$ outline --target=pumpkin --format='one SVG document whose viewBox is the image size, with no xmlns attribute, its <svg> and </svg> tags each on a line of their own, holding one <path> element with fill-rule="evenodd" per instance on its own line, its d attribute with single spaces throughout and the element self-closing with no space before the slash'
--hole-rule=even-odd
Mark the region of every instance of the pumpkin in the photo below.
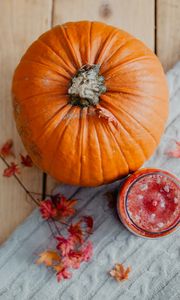
<svg viewBox="0 0 180 300">
<path fill-rule="evenodd" d="M 80 22 L 70 22 L 55 27 L 42 35 L 31 45 L 22 58 L 15 71 L 12 87 L 14 112 L 17 128 L 24 144 L 29 154 L 36 165 L 59 181 L 70 184 L 85 186 L 95 186 L 111 182 L 123 177 L 137 170 L 152 154 L 156 148 L 163 133 L 168 113 L 168 91 L 165 76 L 161 65 L 155 54 L 140 41 L 122 30 L 99 22 L 82 21 Z"/>
</svg>

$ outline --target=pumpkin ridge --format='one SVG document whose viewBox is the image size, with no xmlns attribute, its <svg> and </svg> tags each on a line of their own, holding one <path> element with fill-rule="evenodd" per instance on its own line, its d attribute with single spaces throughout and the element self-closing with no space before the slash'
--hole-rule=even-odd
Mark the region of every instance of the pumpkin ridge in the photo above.
<svg viewBox="0 0 180 300">
<path fill-rule="evenodd" d="M 108 47 L 111 47 L 114 42 L 114 39 L 119 32 L 119 30 L 113 28 L 111 32 L 107 37 L 103 44 L 101 44 L 101 46 L 98 52 L 94 61 L 96 61 L 93 63 L 102 65 L 103 61 L 104 61 L 104 57 L 107 53 L 106 52 L 108 51 Z M 99 61 L 100 59 L 100 63 Z"/>
<path fill-rule="evenodd" d="M 30 63 L 31 65 L 33 63 L 37 65 L 41 65 L 48 68 L 47 70 L 48 72 L 50 67 L 51 67 L 51 70 L 50 70 L 53 74 L 53 72 L 59 74 L 57 75 L 62 76 L 62 74 L 56 70 L 52 69 L 52 66 L 50 66 L 49 65 L 35 60 L 24 58 L 23 61 L 26 61 Z M 69 77 L 67 77 L 63 76 L 68 80 L 70 80 L 71 76 Z"/>
<path fill-rule="evenodd" d="M 114 113 L 109 110 L 109 105 L 107 108 L 106 105 L 101 104 L 101 106 L 108 110 L 114 115 L 121 126 L 126 133 L 127 131 L 127 133 L 130 137 L 135 143 L 138 147 L 142 153 L 144 157 L 144 159 L 145 161 L 148 157 L 144 151 L 143 147 L 138 143 L 134 137 L 134 136 L 131 135 L 124 125 Z"/>
<path fill-rule="evenodd" d="M 153 135 L 154 134 L 151 134 L 149 130 L 143 125 L 131 114 L 123 108 L 122 108 L 121 104 L 119 107 L 121 111 L 122 110 L 124 112 L 138 124 L 139 124 L 139 126 L 145 130 L 152 138 L 157 146 L 158 143 L 159 145 L 159 143 Z"/>
<path fill-rule="evenodd" d="M 123 98 L 124 102 L 132 102 L 132 103 L 137 105 L 138 106 L 144 106 L 146 109 L 146 107 L 152 111 L 150 112 L 152 112 L 157 115 L 158 119 L 164 123 L 164 118 L 161 117 L 158 111 L 154 110 L 152 106 L 153 105 L 149 106 L 147 102 L 142 102 L 142 101 L 140 102 L 136 100 L 137 98 L 132 99 L 130 98 Z M 108 89 L 108 92 L 104 95 L 101 95 L 101 101 L 105 102 L 106 103 L 110 103 L 108 102 L 107 102 L 105 98 L 107 97 L 107 98 L 111 97 L 108 93 L 109 91 L 110 95 L 111 93 Z M 117 92 L 113 91 L 113 94 L 122 94 L 123 96 L 127 94 L 128 95 L 136 96 L 135 94 L 126 92 L 125 93 L 123 92 Z M 154 99 L 155 98 L 151 96 L 150 98 Z M 141 96 L 140 93 L 138 96 L 142 97 Z M 117 101 L 116 99 L 115 101 Z"/>
<path fill-rule="evenodd" d="M 59 80 L 55 80 L 47 78 L 45 78 L 37 76 L 33 76 L 32 79 L 29 75 L 28 77 L 28 81 L 32 81 L 31 82 L 38 80 L 41 81 L 46 80 L 52 82 L 57 82 L 59 85 Z M 23 78 L 25 77 L 18 79 L 17 79 L 13 82 L 17 83 L 26 80 Z M 62 74 L 61 76 L 63 77 L 67 80 Z"/>
<path fill-rule="evenodd" d="M 50 122 L 53 121 L 54 118 L 60 113 L 62 109 L 66 107 L 68 105 L 64 105 L 56 111 L 50 119 L 48 119 L 44 124 L 44 128 L 42 133 L 35 137 L 35 141 L 38 141 L 39 142 L 41 138 L 42 138 L 45 133 L 46 135 L 46 130 L 48 129 L 49 125 Z M 59 124 L 57 125 L 58 127 L 61 121 L 62 121 L 65 115 L 61 117 L 59 121 Z M 34 118 L 30 120 L 29 119 L 29 123 L 30 123 L 36 119 Z M 37 115 L 36 118 L 38 117 Z"/>
<path fill-rule="evenodd" d="M 62 56 L 59 55 L 61 54 L 56 53 L 55 50 L 46 43 L 40 38 L 36 41 L 40 42 L 52 52 L 55 54 L 59 61 L 60 59 L 63 63 L 63 66 L 60 67 L 62 67 L 66 70 L 69 75 L 72 76 L 72 75 L 75 71 L 76 70 L 76 66 L 72 63 L 74 62 L 70 60 L 71 64 L 67 63 L 67 61 L 65 62 Z M 74 70 L 70 73 L 69 66 L 71 69 L 73 66 Z M 58 63 L 56 64 L 57 66 L 58 64 Z M 56 63 L 52 63 L 54 64 Z"/>
<path fill-rule="evenodd" d="M 145 60 L 143 56 L 138 58 L 132 59 L 127 60 L 129 61 L 122 62 L 124 63 L 119 62 L 115 65 L 106 71 L 104 72 L 103 73 L 107 80 L 112 79 L 117 79 L 117 78 L 122 76 L 122 74 L 118 74 L 118 70 L 117 72 L 116 69 L 119 70 L 123 70 L 124 66 L 126 68 L 131 64 L 139 62 L 143 62 L 143 60 L 147 61 L 151 59 L 153 57 L 151 56 L 147 56 Z M 109 70 L 113 71 L 114 73 L 114 75 L 107 76 L 106 73 L 110 71 Z M 134 68 L 133 72 L 137 72 L 136 68 L 135 70 Z M 129 70 L 127 69 L 126 73 L 129 73 Z M 131 72 L 132 74 L 132 69 Z"/>
<path fill-rule="evenodd" d="M 119 46 L 114 52 L 109 55 L 107 60 L 102 63 L 102 69 L 105 63 L 106 64 L 108 65 L 109 61 L 113 58 L 113 56 L 117 54 L 117 52 L 121 50 L 122 52 L 122 48 L 130 42 L 130 41 L 135 40 L 135 38 L 130 36 L 130 38 L 125 41 L 124 42 L 124 43 Z M 110 68 L 111 70 L 111 67 L 104 72 L 101 73 L 104 74 L 109 71 Z"/>
<path fill-rule="evenodd" d="M 128 169 L 127 171 L 127 175 L 129 173 L 130 169 L 128 162 L 124 153 L 123 154 L 123 150 L 121 148 L 121 146 L 120 146 L 118 141 L 116 137 L 116 134 L 113 133 L 111 129 L 111 124 L 110 126 L 106 126 L 107 132 L 108 130 L 112 138 L 115 142 L 117 146 L 117 147 L 119 150 L 119 152 L 123 158 L 124 161 Z"/>
<path fill-rule="evenodd" d="M 83 159 L 82 157 L 83 147 L 83 137 L 84 127 L 82 115 L 85 111 L 84 109 L 82 110 L 81 108 L 79 118 L 79 130 L 78 130 L 80 138 L 79 137 L 79 142 L 80 156 L 79 154 L 80 159 L 80 163 L 79 178 L 78 183 L 80 184 L 82 176 Z"/>
<path fill-rule="evenodd" d="M 52 157 L 51 155 L 51 160 L 50 160 L 48 168 L 48 172 L 51 173 L 53 167 L 54 161 L 56 158 L 55 152 L 56 153 L 58 148 L 59 148 L 61 141 L 62 138 L 65 133 L 66 128 L 67 130 L 68 125 L 71 120 L 70 118 L 65 118 L 65 116 L 67 116 L 73 108 L 72 106 L 71 106 L 64 116 L 63 119 L 66 119 L 66 124 L 65 124 L 60 136 L 58 136 L 58 141 L 56 147 L 54 149 Z M 59 126 L 61 126 L 62 125 L 60 121 L 59 123 L 55 129 L 56 130 L 58 130 Z M 54 134 L 54 132 L 51 133 Z"/>
<path fill-rule="evenodd" d="M 160 122 L 161 121 L 163 124 L 164 122 L 164 121 L 162 117 L 160 116 L 159 112 L 154 110 L 151 105 L 151 107 L 150 107 L 147 102 L 140 103 L 137 101 L 135 100 L 137 99 L 131 100 L 133 99 L 127 99 L 127 101 L 132 102 L 134 104 L 135 104 L 146 107 L 148 108 L 150 112 L 152 112 L 156 115 Z"/>
<path fill-rule="evenodd" d="M 101 182 L 104 182 L 105 178 L 104 169 L 102 159 L 102 153 L 100 144 L 97 130 L 95 122 L 92 120 L 92 123 L 94 127 L 94 131 L 96 135 L 96 139 L 97 143 L 96 144 L 100 154 L 99 157 L 100 164 L 101 168 L 101 174 L 102 178 Z"/>
<path fill-rule="evenodd" d="M 67 28 L 61 27 L 60 30 L 62 31 L 64 38 L 66 41 L 69 48 L 74 61 L 76 64 L 76 69 L 78 69 L 83 65 L 82 60 L 80 62 L 79 59 L 76 54 L 76 52 L 73 46 L 73 43 L 72 43 L 68 33 L 66 29 Z"/>
<path fill-rule="evenodd" d="M 35 95 L 26 97 L 26 98 L 19 100 L 19 103 L 23 105 L 24 103 L 32 98 L 41 96 L 48 95 L 58 96 L 60 98 L 58 99 L 63 98 L 69 95 L 65 95 L 63 92 L 63 94 L 59 94 L 58 90 L 57 92 L 50 92 L 43 94 L 45 93 L 41 94 L 43 93 Z"/>
</svg>

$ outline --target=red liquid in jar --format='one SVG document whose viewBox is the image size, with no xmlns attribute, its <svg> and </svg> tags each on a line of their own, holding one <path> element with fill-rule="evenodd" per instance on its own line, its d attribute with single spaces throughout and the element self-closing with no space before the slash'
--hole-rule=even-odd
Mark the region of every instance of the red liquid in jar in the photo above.
<svg viewBox="0 0 180 300">
<path fill-rule="evenodd" d="M 173 228 L 177 227 L 180 217 L 180 185 L 178 179 L 166 171 L 154 169 L 144 169 L 146 170 L 141 170 L 130 176 L 120 192 L 118 204 L 118 211 L 122 221 L 128 229 L 139 235 L 151 237 L 163 236 L 173 231 Z"/>
</svg>

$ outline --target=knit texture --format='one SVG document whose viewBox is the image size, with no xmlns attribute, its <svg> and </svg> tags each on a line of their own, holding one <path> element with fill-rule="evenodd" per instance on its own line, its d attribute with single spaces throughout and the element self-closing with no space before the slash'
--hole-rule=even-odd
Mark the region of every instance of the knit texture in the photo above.
<svg viewBox="0 0 180 300">
<path fill-rule="evenodd" d="M 78 199 L 78 215 L 92 215 L 95 222 L 93 235 L 90 237 L 94 246 L 94 255 L 91 262 L 82 264 L 80 269 L 73 271 L 73 275 L 72 279 L 62 281 L 57 283 L 55 275 L 52 271 L 43 266 L 39 266 L 35 265 L 38 253 L 48 248 L 54 247 L 53 238 L 46 221 L 43 221 L 37 209 L 20 227 L 19 226 L 6 243 L 0 247 L 0 300 L 28 300 L 32 299 L 37 300 L 129 300 L 133 299 L 136 300 L 180 300 L 180 256 L 179 241 L 180 233 L 177 232 L 165 238 L 155 240 L 145 239 L 135 236 L 125 229 L 120 222 L 115 211 L 109 207 L 105 193 L 119 187 L 120 182 L 116 182 L 112 184 L 95 188 L 81 188 L 65 185 L 61 185 L 54 191 L 62 193 L 69 197 L 73 195 Z M 173 158 L 169 158 L 163 153 L 173 144 L 173 139 L 180 140 L 180 61 L 167 75 L 170 92 L 170 112 L 168 124 L 160 145 L 152 158 L 145 165 L 149 167 L 159 167 L 170 171 L 180 177 L 180 165 L 178 159 Z M 116 262 L 120 262 L 126 266 L 131 266 L 132 270 L 129 280 L 125 282 L 118 283 L 108 275 L 108 271 L 113 267 Z"/>
</svg>

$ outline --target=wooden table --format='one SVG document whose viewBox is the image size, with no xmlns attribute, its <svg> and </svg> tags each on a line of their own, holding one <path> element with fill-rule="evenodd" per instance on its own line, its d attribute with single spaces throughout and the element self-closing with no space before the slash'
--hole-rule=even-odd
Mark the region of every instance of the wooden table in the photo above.
<svg viewBox="0 0 180 300">
<path fill-rule="evenodd" d="M 99 20 L 122 28 L 144 41 L 149 47 L 157 53 L 166 71 L 174 65 L 180 58 L 180 0 L 53 0 L 0 0 L 0 70 L 1 74 L 0 87 L 0 145 L 9 138 L 13 138 L 15 153 L 25 153 L 24 149 L 17 133 L 12 113 L 11 98 L 11 82 L 14 69 L 25 50 L 30 44 L 34 40 L 43 32 L 55 25 L 63 22 L 87 19 L 92 20 Z M 6 178 L 0 175 L 0 244 L 4 241 L 15 228 L 33 210 L 33 205 L 27 194 L 17 182 L 14 178 Z M 35 192 L 40 193 L 51 190 L 55 183 L 50 177 L 44 178 L 42 172 L 35 168 L 28 170 L 24 168 L 19 177 L 29 190 Z M 5 167 L 4 163 L 0 159 L 0 173 L 2 173 Z"/>
</svg>

